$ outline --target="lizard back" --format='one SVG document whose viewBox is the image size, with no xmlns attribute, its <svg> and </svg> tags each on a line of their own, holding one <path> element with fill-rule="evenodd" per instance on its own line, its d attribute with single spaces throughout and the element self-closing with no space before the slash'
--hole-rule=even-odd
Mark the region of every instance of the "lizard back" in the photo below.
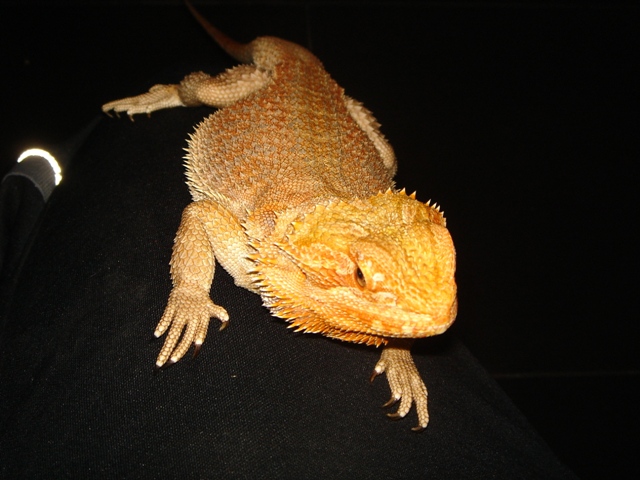
<svg viewBox="0 0 640 480">
<path fill-rule="evenodd" d="M 329 199 L 363 198 L 392 187 L 393 170 L 387 167 L 372 141 L 349 113 L 343 89 L 329 76 L 318 59 L 305 49 L 295 44 L 274 37 L 260 37 L 246 46 L 251 52 L 255 67 L 269 75 L 266 85 L 242 100 L 215 112 L 198 125 L 190 140 L 186 162 L 189 187 L 194 200 L 222 195 L 233 200 L 243 211 L 282 210 L 293 203 L 297 205 Z"/>
</svg>

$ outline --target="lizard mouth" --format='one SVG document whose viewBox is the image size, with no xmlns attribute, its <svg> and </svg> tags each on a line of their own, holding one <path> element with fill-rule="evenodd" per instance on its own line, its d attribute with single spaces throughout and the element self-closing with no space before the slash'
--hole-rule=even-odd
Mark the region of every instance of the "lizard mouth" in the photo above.
<svg viewBox="0 0 640 480">
<path fill-rule="evenodd" d="M 344 303 L 341 309 L 345 312 L 336 319 L 338 325 L 345 324 L 352 326 L 349 330 L 362 332 L 384 337 L 405 338 L 419 338 L 443 334 L 455 320 L 457 312 L 457 299 L 454 294 L 454 301 L 448 305 L 432 305 L 424 312 L 416 312 L 394 305 L 384 305 L 361 299 Z"/>
<path fill-rule="evenodd" d="M 321 334 L 341 340 L 378 346 L 384 344 L 388 338 L 422 338 L 442 334 L 449 328 L 456 318 L 457 308 L 457 298 L 449 305 L 433 310 L 434 314 L 410 311 L 394 305 L 382 305 L 366 300 L 340 287 L 331 291 L 325 291 L 319 299 L 312 295 L 308 296 L 305 308 L 300 308 L 300 304 L 285 302 L 273 299 L 265 302 L 274 315 L 287 320 L 296 331 Z"/>
</svg>

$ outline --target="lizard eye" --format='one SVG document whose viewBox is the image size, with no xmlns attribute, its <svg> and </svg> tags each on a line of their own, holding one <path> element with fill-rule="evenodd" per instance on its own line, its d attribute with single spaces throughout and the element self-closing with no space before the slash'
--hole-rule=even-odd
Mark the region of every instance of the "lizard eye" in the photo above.
<svg viewBox="0 0 640 480">
<path fill-rule="evenodd" d="M 359 267 L 356 267 L 355 274 L 355 279 L 359 286 L 364 288 L 366 285 L 366 280 L 364 275 L 362 271 Z"/>
</svg>

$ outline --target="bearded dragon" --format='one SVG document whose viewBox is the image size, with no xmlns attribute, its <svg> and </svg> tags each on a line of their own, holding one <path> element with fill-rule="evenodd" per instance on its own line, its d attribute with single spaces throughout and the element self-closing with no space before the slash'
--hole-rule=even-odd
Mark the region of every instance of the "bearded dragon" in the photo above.
<svg viewBox="0 0 640 480">
<path fill-rule="evenodd" d="M 216 261 L 232 275 L 236 284 L 260 295 L 265 306 L 297 331 L 317 333 L 345 341 L 384 347 L 370 379 L 386 372 L 392 396 L 384 407 L 400 402 L 396 412 L 387 414 L 392 418 L 404 418 L 415 402 L 419 432 L 428 424 L 427 390 L 409 352 L 414 339 L 440 334 L 451 325 L 456 316 L 455 249 L 440 208 L 394 187 L 393 177 L 397 168 L 394 153 L 370 111 L 344 93 L 315 56 L 301 46 L 275 37 L 260 37 L 247 44 L 238 43 L 215 28 L 187 3 L 195 18 L 224 50 L 242 64 L 213 77 L 201 72 L 188 74 L 178 85 L 154 85 L 147 93 L 106 103 L 103 112 L 125 112 L 130 116 L 172 107 L 204 105 L 219 108 L 199 124 L 189 138 L 185 161 L 187 184 L 193 200 L 185 209 L 175 240 L 170 265 L 173 287 L 163 314 L 154 332 L 156 337 L 168 334 L 155 363 L 158 368 L 178 362 L 193 344 L 197 354 L 203 344 L 211 317 L 220 320 L 222 329 L 230 319 L 227 311 L 209 298 Z"/>
</svg>

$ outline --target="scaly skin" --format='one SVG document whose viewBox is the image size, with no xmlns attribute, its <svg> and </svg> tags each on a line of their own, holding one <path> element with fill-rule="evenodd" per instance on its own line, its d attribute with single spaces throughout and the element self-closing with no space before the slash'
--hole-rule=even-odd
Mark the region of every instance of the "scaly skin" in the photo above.
<svg viewBox="0 0 640 480">
<path fill-rule="evenodd" d="M 186 175 L 193 202 L 185 209 L 175 241 L 171 262 L 173 289 L 154 335 L 168 334 L 156 362 L 157 367 L 177 362 L 194 343 L 197 352 L 204 341 L 211 317 L 219 319 L 224 327 L 229 318 L 225 308 L 214 304 L 209 296 L 216 260 L 234 277 L 236 284 L 259 294 L 272 313 L 290 322 L 297 330 L 320 333 L 337 339 L 385 347 L 371 377 L 386 373 L 393 396 L 386 405 L 401 402 L 393 418 L 404 417 L 415 402 L 418 415 L 418 431 L 428 426 L 427 390 L 409 353 L 413 339 L 443 333 L 456 318 L 455 250 L 439 208 L 420 202 L 395 188 L 392 180 L 396 167 L 394 154 L 370 112 L 344 92 L 329 76 L 318 59 L 298 45 L 271 37 L 261 37 L 246 45 L 236 43 L 207 23 L 196 11 L 192 12 L 224 50 L 246 63 L 213 78 L 201 72 L 189 74 L 179 85 L 155 85 L 148 93 L 104 104 L 103 111 L 125 112 L 130 116 L 176 106 L 207 105 L 220 108 L 199 124 L 187 144 Z"/>
</svg>

